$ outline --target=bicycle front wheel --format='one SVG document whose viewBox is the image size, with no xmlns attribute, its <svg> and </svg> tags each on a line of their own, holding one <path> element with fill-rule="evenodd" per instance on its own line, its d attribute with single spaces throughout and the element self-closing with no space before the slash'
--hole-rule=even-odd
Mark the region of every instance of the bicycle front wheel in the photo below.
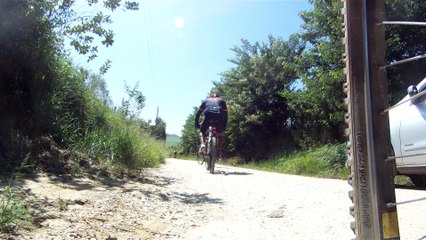
<svg viewBox="0 0 426 240">
<path fill-rule="evenodd" d="M 204 154 L 197 153 L 197 160 L 198 164 L 202 165 L 205 161 L 205 157 Z"/>
</svg>

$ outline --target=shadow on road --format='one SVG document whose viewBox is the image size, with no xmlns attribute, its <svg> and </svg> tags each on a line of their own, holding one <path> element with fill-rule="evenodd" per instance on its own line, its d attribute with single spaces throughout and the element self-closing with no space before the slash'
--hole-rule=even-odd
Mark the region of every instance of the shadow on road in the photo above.
<svg viewBox="0 0 426 240">
<path fill-rule="evenodd" d="M 232 175 L 252 175 L 253 173 L 248 172 L 234 171 L 218 170 L 217 171 L 216 169 L 215 174 Z"/>
<path fill-rule="evenodd" d="M 185 204 L 222 204 L 224 203 L 222 199 L 209 197 L 209 193 L 196 193 L 174 192 L 167 192 L 147 191 L 141 191 L 145 196 L 149 197 L 153 197 L 156 195 L 158 195 L 162 201 L 168 202 L 173 201 L 177 201 L 181 202 Z"/>
</svg>

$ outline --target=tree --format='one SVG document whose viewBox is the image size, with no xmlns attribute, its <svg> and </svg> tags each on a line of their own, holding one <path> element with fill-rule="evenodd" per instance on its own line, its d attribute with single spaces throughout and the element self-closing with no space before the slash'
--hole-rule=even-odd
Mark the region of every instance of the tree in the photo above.
<svg viewBox="0 0 426 240">
<path fill-rule="evenodd" d="M 151 126 L 151 136 L 159 140 L 165 141 L 167 136 L 166 133 L 166 123 L 159 117 L 157 117 L 155 121 L 155 125 L 153 126 Z"/>
<path fill-rule="evenodd" d="M 248 161 L 265 159 L 270 155 L 280 146 L 288 146 L 292 144 L 292 137 L 287 125 L 287 121 L 290 116 L 287 101 L 282 92 L 290 91 L 292 85 L 297 78 L 295 61 L 303 50 L 304 45 L 297 36 L 293 36 L 287 41 L 269 36 L 268 42 L 260 44 L 256 42 L 252 45 L 249 41 L 242 39 L 242 46 L 233 48 L 236 58 L 229 60 L 237 66 L 222 74 L 221 82 L 215 83 L 215 87 L 225 98 L 228 102 L 228 107 L 230 114 L 227 134 L 228 138 L 227 150 L 232 154 L 238 154 Z"/>
<path fill-rule="evenodd" d="M 195 115 L 199 108 L 195 107 L 194 107 L 192 113 L 188 115 L 188 116 L 183 127 L 181 140 L 180 147 L 181 149 L 182 147 L 182 152 L 185 154 L 192 154 L 197 153 L 199 144 L 200 144 L 198 130 L 194 127 L 195 121 Z"/>
<path fill-rule="evenodd" d="M 130 88 L 126 83 L 125 86 L 125 90 L 128 95 L 128 99 L 122 99 L 122 103 L 120 109 L 119 107 L 119 112 L 125 117 L 132 119 L 138 118 L 141 112 L 145 105 L 145 101 L 146 99 L 142 92 L 138 89 L 139 87 L 139 82 L 137 82 L 133 88 Z"/>
<path fill-rule="evenodd" d="M 112 100 L 109 94 L 109 90 L 108 89 L 104 78 L 99 74 L 90 74 L 87 80 L 86 79 L 86 84 L 92 91 L 94 95 L 106 105 L 111 106 L 112 106 Z"/>
<path fill-rule="evenodd" d="M 389 63 L 413 57 L 418 55 L 422 55 L 426 53 L 426 45 L 424 40 L 426 37 L 426 29 L 421 26 L 393 25 L 387 25 L 385 29 L 386 47 L 387 62 Z M 424 71 L 426 67 L 426 61 L 424 59 L 413 62 L 406 63 L 389 68 L 387 68 L 389 84 L 389 99 L 391 104 L 394 104 L 407 94 L 406 90 L 409 85 L 418 83 L 425 76 Z M 426 2 L 413 0 L 390 0 L 385 2 L 386 12 L 386 20 L 391 21 L 418 21 L 422 22 L 426 17 Z"/>
<path fill-rule="evenodd" d="M 101 44 L 107 47 L 112 46 L 114 42 L 114 33 L 104 26 L 113 22 L 110 16 L 101 11 L 94 12 L 89 10 L 90 15 L 81 15 L 73 8 L 77 5 L 76 1 L 70 0 L 55 0 L 53 1 L 42 1 L 41 5 L 42 5 L 46 12 L 46 18 L 55 30 L 56 35 L 59 37 L 59 43 L 63 44 L 63 39 L 68 38 L 70 43 L 79 54 L 88 55 L 88 60 L 92 60 L 97 57 L 98 49 L 99 44 L 95 44 L 95 41 L 99 39 Z M 105 10 L 115 11 L 119 9 L 128 10 L 139 10 L 139 3 L 135 2 L 120 0 L 105 0 L 101 1 L 95 0 L 86 0 L 86 7 L 94 7 L 102 3 Z M 102 72 L 109 67 L 103 66 L 100 71 Z M 36 4 L 37 0 L 31 0 L 32 4 Z M 124 6 L 122 5 L 124 1 Z"/>
<path fill-rule="evenodd" d="M 307 42 L 307 47 L 298 61 L 300 79 L 304 86 L 288 96 L 290 103 L 292 115 L 291 122 L 292 126 L 298 133 L 299 142 L 306 147 L 313 145 L 322 144 L 338 140 L 342 140 L 344 136 L 343 132 L 344 116 L 347 110 L 343 103 L 345 96 L 342 90 L 343 82 L 343 71 L 344 65 L 341 60 L 344 50 L 341 40 L 343 36 L 341 29 L 342 17 L 340 11 L 342 5 L 341 1 L 329 0 L 322 0 L 318 1 L 309 1 L 314 5 L 314 9 L 309 11 L 303 11 L 300 15 L 304 23 L 301 27 L 305 30 L 301 33 L 301 37 Z"/>
<path fill-rule="evenodd" d="M 96 39 L 100 38 L 103 45 L 110 47 L 113 43 L 113 33 L 104 26 L 112 21 L 109 16 L 99 12 L 91 16 L 78 16 L 73 7 L 77 2 L 70 0 L 2 0 L 0 4 L 0 111 L 1 118 L 0 123 L 0 158 L 9 158 L 8 154 L 19 151 L 16 147 L 23 146 L 26 138 L 32 138 L 50 134 L 51 130 L 55 128 L 55 114 L 53 104 L 56 94 L 53 89 L 61 84 L 63 67 L 66 57 L 64 49 L 65 38 L 70 38 L 72 44 L 79 53 L 88 55 L 89 60 L 93 59 L 97 53 Z M 126 2 L 121 7 L 122 0 L 103 0 L 104 8 L 112 10 L 123 9 L 134 10 L 138 9 L 138 4 L 133 2 Z M 87 0 L 86 4 L 90 6 L 100 4 L 95 0 Z M 102 67 L 102 71 L 108 69 L 108 62 Z"/>
</svg>

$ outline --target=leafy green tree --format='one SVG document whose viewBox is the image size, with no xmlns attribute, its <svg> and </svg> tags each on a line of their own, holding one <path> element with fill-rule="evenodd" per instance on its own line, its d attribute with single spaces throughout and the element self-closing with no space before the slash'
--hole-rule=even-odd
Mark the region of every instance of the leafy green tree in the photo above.
<svg viewBox="0 0 426 240">
<path fill-rule="evenodd" d="M 236 58 L 229 60 L 237 66 L 222 74 L 221 82 L 214 84 L 228 102 L 228 108 L 230 114 L 227 135 L 227 149 L 230 154 L 238 154 L 248 161 L 264 159 L 274 153 L 278 146 L 288 146 L 292 144 L 292 137 L 287 124 L 290 114 L 286 98 L 281 93 L 291 91 L 292 85 L 297 78 L 296 71 L 296 65 L 294 59 L 298 57 L 304 48 L 304 44 L 297 36 L 293 36 L 287 41 L 270 36 L 268 42 L 251 44 L 248 40 L 242 39 L 242 46 L 233 48 Z"/>
<path fill-rule="evenodd" d="M 341 29 L 342 19 L 340 11 L 342 5 L 341 1 L 327 0 L 321 0 L 317 1 L 310 1 L 314 6 L 313 10 L 307 11 L 303 11 L 300 15 L 304 23 L 302 27 L 304 31 L 301 33 L 301 37 L 306 41 L 306 48 L 304 52 L 298 60 L 299 71 L 299 75 L 302 87 L 298 89 L 289 95 L 284 94 L 289 99 L 292 113 L 291 121 L 292 127 L 296 130 L 299 143 L 306 147 L 335 141 L 344 138 L 343 129 L 344 119 L 344 115 L 347 111 L 343 101 L 345 97 L 342 87 L 344 79 L 342 75 L 344 66 L 343 62 L 341 61 L 344 50 L 341 40 L 344 34 Z"/>
<path fill-rule="evenodd" d="M 89 13 L 88 15 L 83 15 L 75 10 L 76 8 L 77 2 L 72 0 L 56 0 L 52 1 L 41 1 L 46 12 L 46 17 L 48 21 L 53 27 L 57 36 L 60 38 L 59 43 L 63 44 L 63 39 L 68 38 L 71 45 L 79 54 L 88 55 L 88 60 L 92 60 L 97 57 L 98 51 L 98 45 L 103 45 L 107 47 L 112 46 L 114 42 L 114 33 L 105 26 L 113 22 L 110 16 L 101 11 L 97 10 L 96 6 L 102 4 L 105 10 L 115 11 L 119 9 L 128 10 L 138 10 L 139 6 L 138 2 L 119 0 L 105 0 L 101 1 L 95 0 L 85 0 L 85 3 L 79 2 L 87 7 L 93 7 L 94 11 L 85 11 Z M 100 72 L 103 73 L 109 68 L 109 60 L 105 65 L 101 67 Z M 35 4 L 40 1 L 36 0 L 31 0 L 32 4 Z M 95 43 L 99 40 L 99 43 Z"/>
<path fill-rule="evenodd" d="M 119 108 L 119 112 L 125 117 L 129 118 L 130 119 L 134 119 L 138 118 L 142 110 L 145 106 L 145 101 L 146 99 L 142 92 L 138 89 L 139 87 L 139 82 L 137 82 L 133 88 L 130 88 L 126 83 L 125 86 L 125 90 L 129 98 L 125 99 L 123 97 L 121 107 Z"/>
<path fill-rule="evenodd" d="M 155 125 L 153 126 L 151 126 L 151 135 L 155 138 L 159 140 L 165 141 L 167 136 L 166 133 L 166 123 L 159 117 L 157 117 L 155 121 Z"/>
<path fill-rule="evenodd" d="M 192 113 L 188 115 L 188 116 L 183 127 L 180 146 L 181 149 L 184 154 L 193 154 L 197 153 L 199 144 L 199 137 L 198 130 L 194 127 L 195 121 L 195 116 L 198 109 L 197 107 L 194 107 Z"/>
<path fill-rule="evenodd" d="M 1 136 L 8 136 L 11 130 L 18 131 L 27 135 L 37 135 L 41 132 L 46 131 L 45 120 L 50 120 L 51 116 L 47 110 L 51 108 L 50 104 L 51 88 L 55 74 L 53 70 L 55 68 L 54 64 L 55 42 L 51 40 L 55 37 L 52 27 L 44 19 L 45 12 L 42 6 L 33 4 L 32 2 L 22 0 L 12 1 L 0 1 L 0 46 L 0 94 Z M 6 142 L 11 140 L 7 138 Z M 43 121 L 36 121 L 40 119 Z"/>
<path fill-rule="evenodd" d="M 318 1 L 310 1 L 314 6 L 313 10 L 301 12 L 300 16 L 304 20 L 302 36 L 307 42 L 307 47 L 299 61 L 299 75 L 304 87 L 287 97 L 291 103 L 291 112 L 295 114 L 292 118 L 293 127 L 297 130 L 301 144 L 307 147 L 318 144 L 336 141 L 341 141 L 345 139 L 343 132 L 345 126 L 343 116 L 347 110 L 343 103 L 345 96 L 341 89 L 344 79 L 342 75 L 343 64 L 341 60 L 344 49 L 341 43 L 343 35 L 341 29 L 342 17 L 340 13 L 342 1 L 332 0 L 320 0 Z M 392 25 L 386 27 L 387 58 L 389 63 L 425 53 L 425 45 L 423 40 L 426 36 L 426 30 L 418 26 L 408 26 Z M 418 61 L 396 66 L 388 69 L 390 103 L 393 104 L 406 94 L 405 90 L 408 85 L 416 83 L 424 77 L 424 69 L 426 61 Z M 386 20 L 393 20 L 422 21 L 425 17 L 426 3 L 419 1 L 390 0 L 386 2 Z"/>
<path fill-rule="evenodd" d="M 77 2 L 70 0 L 5 0 L 0 2 L 0 113 L 1 117 L 0 122 L 0 158 L 2 162 L 15 158 L 14 153 L 20 152 L 28 140 L 42 135 L 48 135 L 56 126 L 58 116 L 54 106 L 56 94 L 54 90 L 59 86 L 63 86 L 62 79 L 63 64 L 66 53 L 64 49 L 65 38 L 70 38 L 72 44 L 79 53 L 88 55 L 89 60 L 96 58 L 97 51 L 96 40 L 101 38 L 101 45 L 110 46 L 113 42 L 113 33 L 104 27 L 111 22 L 110 17 L 100 12 L 91 16 L 79 16 L 73 9 Z M 138 4 L 133 2 L 127 2 L 122 6 L 122 0 L 106 0 L 102 2 L 106 9 L 114 10 L 119 9 L 138 10 Z M 87 0 L 86 5 L 92 5 L 99 4 L 98 1 Z M 102 70 L 107 70 L 109 62 L 106 62 Z M 80 112 L 78 103 L 75 107 L 76 113 Z"/>
<path fill-rule="evenodd" d="M 87 80 L 86 79 L 86 84 L 92 91 L 94 95 L 106 105 L 111 106 L 112 106 L 112 100 L 109 94 L 109 89 L 108 91 L 107 85 L 104 78 L 99 74 L 90 74 Z"/>
<path fill-rule="evenodd" d="M 393 25 L 386 25 L 385 29 L 386 45 L 387 62 L 390 63 L 416 56 L 426 54 L 426 45 L 424 40 L 426 37 L 426 30 L 423 26 Z M 425 77 L 424 70 L 426 67 L 426 61 L 423 59 L 416 61 L 394 66 L 387 69 L 389 84 L 389 95 L 390 103 L 394 104 L 407 94 L 406 90 L 409 85 L 416 84 Z M 413 0 L 390 0 L 385 2 L 386 12 L 386 20 L 393 21 L 416 21 L 423 22 L 426 17 L 426 2 Z"/>
</svg>

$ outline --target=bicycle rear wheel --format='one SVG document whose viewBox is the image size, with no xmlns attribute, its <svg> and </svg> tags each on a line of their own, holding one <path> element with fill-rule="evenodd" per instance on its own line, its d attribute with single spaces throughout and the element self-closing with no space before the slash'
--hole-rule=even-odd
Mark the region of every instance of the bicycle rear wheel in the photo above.
<svg viewBox="0 0 426 240">
<path fill-rule="evenodd" d="M 216 161 L 218 156 L 217 153 L 217 139 L 216 137 L 212 137 L 211 139 L 210 160 L 210 169 L 209 169 L 211 174 L 214 174 L 215 164 Z"/>
<path fill-rule="evenodd" d="M 210 154 L 206 154 L 204 157 L 206 165 L 206 170 L 210 170 L 211 161 L 210 158 L 211 160 Z"/>
</svg>

